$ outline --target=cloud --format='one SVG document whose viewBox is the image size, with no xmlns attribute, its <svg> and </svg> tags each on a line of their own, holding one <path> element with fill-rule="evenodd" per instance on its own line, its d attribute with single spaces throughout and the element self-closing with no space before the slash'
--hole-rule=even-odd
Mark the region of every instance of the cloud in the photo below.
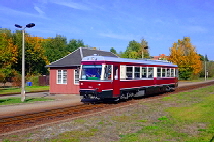
<svg viewBox="0 0 214 142">
<path fill-rule="evenodd" d="M 33 14 L 28 12 L 24 12 L 12 9 L 6 7 L 0 6 L 0 13 L 3 13 L 7 15 L 12 15 L 25 16 L 39 18 L 48 19 L 46 18 L 42 15 Z"/>
<path fill-rule="evenodd" d="M 44 15 L 46 13 L 42 11 L 39 7 L 35 6 L 34 5 L 34 9 L 41 15 Z"/>
<path fill-rule="evenodd" d="M 208 30 L 205 28 L 201 26 L 188 26 L 184 28 L 187 30 L 193 32 L 206 33 Z"/>
<path fill-rule="evenodd" d="M 83 10 L 92 10 L 88 7 L 77 3 L 72 2 L 68 1 L 70 2 L 64 1 L 59 1 L 53 0 L 55 1 L 50 1 L 50 2 L 60 5 L 69 7 L 74 9 Z"/>
<path fill-rule="evenodd" d="M 119 35 L 111 33 L 99 33 L 100 36 L 112 38 L 116 39 L 127 40 L 131 40 L 135 39 L 135 37 L 131 35 Z"/>
</svg>

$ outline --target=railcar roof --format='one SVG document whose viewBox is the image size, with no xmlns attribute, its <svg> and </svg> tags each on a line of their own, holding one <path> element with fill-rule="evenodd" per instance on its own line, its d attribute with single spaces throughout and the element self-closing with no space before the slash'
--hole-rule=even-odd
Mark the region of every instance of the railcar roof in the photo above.
<svg viewBox="0 0 214 142">
<path fill-rule="evenodd" d="M 139 60 L 135 59 L 122 58 L 118 58 L 105 56 L 99 56 L 93 55 L 95 56 L 88 56 L 83 58 L 82 61 L 104 61 L 119 62 L 125 62 L 140 63 L 147 65 L 161 65 L 166 66 L 177 67 L 177 65 L 173 65 L 172 63 L 168 61 L 158 60 L 153 60 L 143 59 Z"/>
</svg>

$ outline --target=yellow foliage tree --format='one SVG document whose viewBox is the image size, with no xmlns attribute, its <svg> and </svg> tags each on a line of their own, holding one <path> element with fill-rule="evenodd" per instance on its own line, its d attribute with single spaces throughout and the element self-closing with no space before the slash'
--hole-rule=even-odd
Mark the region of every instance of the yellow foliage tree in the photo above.
<svg viewBox="0 0 214 142">
<path fill-rule="evenodd" d="M 12 77 L 14 75 L 15 71 L 16 70 L 11 69 L 11 66 L 17 62 L 18 52 L 17 46 L 13 44 L 13 39 L 7 33 L 1 32 L 3 33 L 0 33 L 0 51 L 0 82 L 6 82 L 8 77 Z"/>
<path fill-rule="evenodd" d="M 186 79 L 188 78 L 192 75 L 196 75 L 201 72 L 202 67 L 202 63 L 200 59 L 200 56 L 197 54 L 196 49 L 191 43 L 189 37 L 184 37 L 183 40 L 178 40 L 178 42 L 177 43 L 173 43 L 173 45 L 170 49 L 170 55 L 168 58 L 168 60 L 172 62 L 177 65 L 178 65 L 180 73 L 179 74 L 181 78 L 185 78 Z"/>
<path fill-rule="evenodd" d="M 18 52 L 17 47 L 17 46 L 13 44 L 13 41 L 11 37 L 7 37 L 9 36 L 5 33 L 1 33 L 0 35 L 1 39 L 1 43 L 0 56 L 2 64 L 2 67 L 7 67 L 5 66 L 11 65 L 17 61 Z"/>
</svg>

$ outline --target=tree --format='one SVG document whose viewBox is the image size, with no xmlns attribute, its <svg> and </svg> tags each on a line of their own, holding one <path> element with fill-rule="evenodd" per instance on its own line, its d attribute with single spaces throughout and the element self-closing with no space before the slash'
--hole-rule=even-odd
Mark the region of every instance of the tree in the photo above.
<svg viewBox="0 0 214 142">
<path fill-rule="evenodd" d="M 81 40 L 71 39 L 73 40 L 70 40 L 67 46 L 66 50 L 70 52 L 73 52 L 74 51 L 80 47 L 84 47 L 85 46 L 83 41 Z"/>
<path fill-rule="evenodd" d="M 11 31 L 7 29 L 1 29 L 0 32 L 0 38 L 1 36 L 0 45 L 0 77 L 0 81 L 4 83 L 5 83 L 9 80 L 8 79 L 14 76 L 15 70 L 11 68 L 16 62 L 17 64 L 18 56 L 18 49 L 16 45 L 14 45 L 13 40 L 11 33 Z"/>
<path fill-rule="evenodd" d="M 113 54 L 117 54 L 116 49 L 115 51 L 114 47 L 111 47 L 110 52 L 115 53 Z"/>
<path fill-rule="evenodd" d="M 149 51 L 148 52 L 149 47 L 148 46 L 148 42 L 146 40 L 142 39 L 141 40 L 141 44 L 140 53 L 138 54 L 141 54 L 141 58 L 150 58 Z M 143 52 L 143 56 L 142 54 Z"/>
<path fill-rule="evenodd" d="M 209 61 L 207 55 L 205 55 L 205 61 Z"/>
<path fill-rule="evenodd" d="M 197 54 L 200 56 L 200 60 L 203 61 L 209 61 L 207 55 L 204 56 L 200 54 Z"/>
<path fill-rule="evenodd" d="M 127 50 L 125 52 L 126 55 L 124 55 L 128 57 L 126 58 L 132 58 L 136 59 L 144 57 L 142 58 L 149 58 L 150 56 L 149 57 L 148 45 L 147 40 L 146 42 L 143 38 L 140 43 L 134 40 L 130 41 L 128 47 L 127 45 Z M 142 55 L 143 53 L 143 57 Z"/>
<path fill-rule="evenodd" d="M 66 38 L 59 35 L 55 35 L 57 36 L 54 38 L 50 38 L 46 39 L 42 42 L 42 46 L 44 49 L 44 53 L 48 60 L 48 62 L 52 62 L 57 60 L 61 58 L 70 53 L 69 50 L 66 50 L 67 46 L 67 40 Z"/>
<path fill-rule="evenodd" d="M 173 45 L 170 49 L 170 55 L 168 58 L 168 60 L 172 62 L 177 65 L 178 65 L 179 69 L 179 76 L 182 78 L 186 79 L 190 78 L 191 75 L 196 75 L 199 73 L 200 73 L 202 65 L 200 58 L 201 58 L 197 53 L 195 47 L 191 44 L 190 39 L 189 37 L 184 37 L 183 40 L 178 40 L 178 42 L 177 43 L 173 43 Z"/>
</svg>

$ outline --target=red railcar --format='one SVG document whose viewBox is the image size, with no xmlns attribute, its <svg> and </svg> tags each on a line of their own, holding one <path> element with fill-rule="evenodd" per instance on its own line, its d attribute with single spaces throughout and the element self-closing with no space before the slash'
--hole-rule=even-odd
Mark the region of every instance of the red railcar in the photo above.
<svg viewBox="0 0 214 142">
<path fill-rule="evenodd" d="M 80 95 L 85 99 L 127 99 L 131 97 L 138 97 L 160 92 L 165 92 L 173 90 L 178 86 L 178 70 L 177 66 L 171 63 L 166 61 L 154 60 L 137 60 L 121 58 L 110 57 L 100 56 L 87 56 L 82 59 L 80 71 L 80 82 L 79 80 L 80 88 Z"/>
</svg>

